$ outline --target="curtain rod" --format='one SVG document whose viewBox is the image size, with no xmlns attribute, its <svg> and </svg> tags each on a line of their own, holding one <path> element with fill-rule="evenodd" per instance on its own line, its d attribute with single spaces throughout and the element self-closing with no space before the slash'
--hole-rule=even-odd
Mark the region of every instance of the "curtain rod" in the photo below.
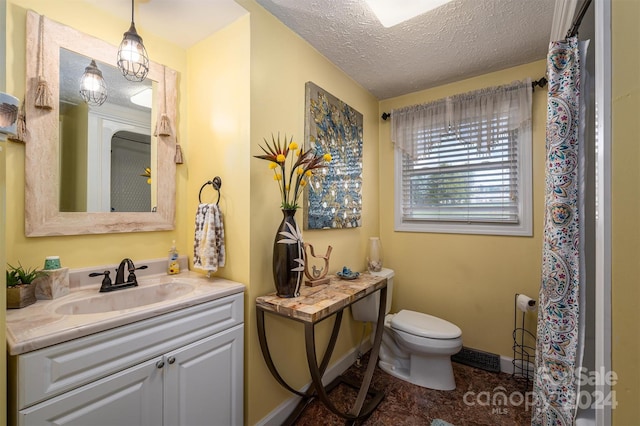
<svg viewBox="0 0 640 426">
<path fill-rule="evenodd" d="M 566 38 L 575 37 L 578 33 L 579 28 L 588 8 L 591 4 L 593 0 L 585 0 L 582 5 L 581 8 L 570 29 L 567 33 Z"/>
<path fill-rule="evenodd" d="M 535 87 L 538 86 L 541 88 L 547 85 L 548 81 L 544 76 L 539 79 L 534 81 L 532 81 L 532 89 L 535 90 Z M 391 113 L 385 112 L 383 112 L 381 116 L 382 120 L 386 121 L 387 120 L 391 117 Z"/>
<path fill-rule="evenodd" d="M 571 27 L 567 33 L 566 38 L 574 37 L 578 34 L 578 30 L 585 15 L 593 0 L 585 0 L 582 4 L 581 8 L 575 18 Z M 534 91 L 536 86 L 543 87 L 548 83 L 547 79 L 543 77 L 538 80 L 532 82 L 532 87 Z M 388 120 L 391 116 L 391 114 L 387 112 L 383 112 L 381 116 L 382 120 Z"/>
</svg>

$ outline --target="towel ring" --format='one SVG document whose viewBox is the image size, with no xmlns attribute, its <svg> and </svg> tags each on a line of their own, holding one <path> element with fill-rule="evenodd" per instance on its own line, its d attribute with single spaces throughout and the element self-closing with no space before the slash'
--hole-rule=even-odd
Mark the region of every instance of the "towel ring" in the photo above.
<svg viewBox="0 0 640 426">
<path fill-rule="evenodd" d="M 219 203 L 220 197 L 220 190 L 222 183 L 221 184 L 221 179 L 218 175 L 211 180 L 204 183 L 201 187 L 199 193 L 199 202 L 202 203 L 201 198 L 201 194 L 204 187 L 208 185 L 212 185 L 214 189 L 218 191 L 218 199 L 216 203 L 217 204 Z"/>
</svg>

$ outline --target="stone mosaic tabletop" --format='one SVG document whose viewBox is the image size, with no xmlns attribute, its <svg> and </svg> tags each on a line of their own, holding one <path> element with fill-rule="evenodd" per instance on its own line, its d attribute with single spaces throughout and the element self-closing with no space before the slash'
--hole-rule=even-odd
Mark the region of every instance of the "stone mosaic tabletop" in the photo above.
<svg viewBox="0 0 640 426">
<path fill-rule="evenodd" d="M 313 287 L 301 286 L 300 296 L 295 298 L 282 298 L 273 293 L 256 298 L 256 305 L 266 311 L 301 321 L 315 323 L 335 313 L 356 301 L 382 288 L 387 286 L 387 278 L 375 276 L 363 272 L 358 278 L 351 280 L 344 280 L 334 275 L 330 275 L 330 283 Z"/>
</svg>

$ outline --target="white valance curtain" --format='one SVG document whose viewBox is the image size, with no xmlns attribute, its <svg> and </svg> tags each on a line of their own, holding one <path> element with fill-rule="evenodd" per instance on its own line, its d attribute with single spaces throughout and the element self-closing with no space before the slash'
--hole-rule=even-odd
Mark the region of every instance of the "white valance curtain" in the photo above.
<svg viewBox="0 0 640 426">
<path fill-rule="evenodd" d="M 440 99 L 429 103 L 393 109 L 391 113 L 392 124 L 391 139 L 397 149 L 414 158 L 417 146 L 429 146 L 439 143 L 442 135 L 459 134 L 464 143 L 475 144 L 479 150 L 491 150 L 491 138 L 485 137 L 494 133 L 493 127 L 504 129 L 503 120 L 508 120 L 508 130 L 515 130 L 531 122 L 531 107 L 532 87 L 530 78 L 524 81 L 517 81 L 507 85 L 488 88 Z M 469 132 L 469 125 L 484 127 L 476 131 Z"/>
</svg>

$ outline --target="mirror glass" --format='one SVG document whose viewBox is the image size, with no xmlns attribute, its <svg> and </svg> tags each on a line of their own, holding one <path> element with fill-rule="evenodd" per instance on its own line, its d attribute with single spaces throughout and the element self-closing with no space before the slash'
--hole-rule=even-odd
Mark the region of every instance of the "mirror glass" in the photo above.
<svg viewBox="0 0 640 426">
<path fill-rule="evenodd" d="M 92 58 L 60 47 L 59 95 L 61 180 L 60 185 L 60 212 L 147 212 L 153 209 L 151 203 L 152 181 L 147 170 L 151 171 L 151 119 L 153 86 L 150 78 L 138 83 L 125 80 L 117 67 L 95 60 L 107 87 L 107 100 L 101 105 L 88 105 L 80 95 L 80 80 Z"/>
<path fill-rule="evenodd" d="M 25 148 L 25 233 L 27 237 L 174 230 L 175 205 L 177 72 L 151 60 L 148 76 L 142 84 L 129 82 L 115 68 L 118 47 L 44 17 L 31 11 L 27 11 L 27 53 L 26 57 L 27 91 L 25 98 L 28 138 Z M 106 81 L 108 94 L 106 102 L 99 106 L 87 105 L 79 97 L 80 79 L 93 59 Z M 45 80 L 51 93 L 51 109 L 37 108 L 35 102 L 39 80 Z M 169 136 L 153 136 L 156 120 L 162 113 L 167 115 L 172 128 Z M 147 107 L 132 103 L 131 98 L 147 90 Z M 43 28 L 41 38 L 39 28 Z"/>
</svg>

